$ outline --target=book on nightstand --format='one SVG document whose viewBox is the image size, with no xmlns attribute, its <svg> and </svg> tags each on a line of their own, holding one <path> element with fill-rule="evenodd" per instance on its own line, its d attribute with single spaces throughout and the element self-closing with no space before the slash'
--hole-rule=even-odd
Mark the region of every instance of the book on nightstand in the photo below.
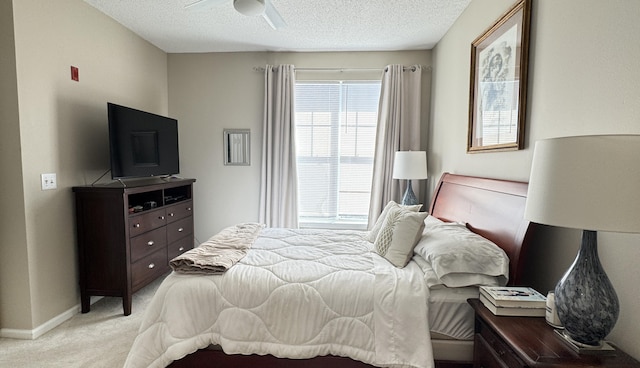
<svg viewBox="0 0 640 368">
<path fill-rule="evenodd" d="M 495 315 L 500 316 L 514 316 L 537 317 L 545 317 L 546 309 L 545 307 L 507 307 L 497 306 L 490 301 L 486 296 L 487 295 L 481 293 L 479 298 L 483 305 L 488 309 Z"/>
<path fill-rule="evenodd" d="M 498 286 L 481 286 L 479 289 L 481 295 L 484 295 L 486 300 L 487 300 L 497 307 L 508 307 L 531 308 L 541 308 L 544 310 L 546 307 L 546 297 L 534 289 L 529 287 L 512 287 L 506 286 L 502 287 Z"/>
</svg>

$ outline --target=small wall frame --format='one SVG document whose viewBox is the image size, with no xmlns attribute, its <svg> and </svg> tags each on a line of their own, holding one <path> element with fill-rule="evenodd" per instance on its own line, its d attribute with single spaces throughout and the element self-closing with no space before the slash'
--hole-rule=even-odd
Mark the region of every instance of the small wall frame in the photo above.
<svg viewBox="0 0 640 368">
<path fill-rule="evenodd" d="M 250 165 L 250 129 L 224 129 L 223 133 L 224 143 L 224 165 L 246 166 Z"/>
</svg>

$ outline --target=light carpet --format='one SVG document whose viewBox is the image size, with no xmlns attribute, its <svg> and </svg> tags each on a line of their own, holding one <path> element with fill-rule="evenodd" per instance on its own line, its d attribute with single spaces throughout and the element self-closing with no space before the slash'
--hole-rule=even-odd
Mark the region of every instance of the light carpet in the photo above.
<svg viewBox="0 0 640 368">
<path fill-rule="evenodd" d="M 70 368 L 75 367 L 101 367 L 110 368 L 123 366 L 130 348 L 134 340 L 141 322 L 144 311 L 164 277 L 161 277 L 133 295 L 132 313 L 128 316 L 123 315 L 122 302 L 121 298 L 106 297 L 93 304 L 89 313 L 76 315 L 62 324 L 35 340 L 24 340 L 0 338 L 0 367 L 19 367 L 23 368 L 58 367 Z"/>
</svg>

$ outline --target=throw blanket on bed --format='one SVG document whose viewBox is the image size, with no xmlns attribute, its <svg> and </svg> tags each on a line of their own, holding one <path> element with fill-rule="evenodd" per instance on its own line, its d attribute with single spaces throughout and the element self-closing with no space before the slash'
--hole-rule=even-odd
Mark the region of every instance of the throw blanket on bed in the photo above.
<svg viewBox="0 0 640 368">
<path fill-rule="evenodd" d="M 188 275 L 173 273 L 164 280 L 147 308 L 137 336 L 128 355 L 125 368 L 164 367 L 186 355 L 213 344 L 218 345 L 228 354 L 268 354 L 283 358 L 303 359 L 326 355 L 344 356 L 380 367 L 434 367 L 428 319 L 428 291 L 420 268 L 413 260 L 403 269 L 396 268 L 373 251 L 373 244 L 364 239 L 365 232 L 264 228 L 245 257 L 222 275 Z"/>
<path fill-rule="evenodd" d="M 223 273 L 244 257 L 262 229 L 265 225 L 254 223 L 245 223 L 226 228 L 203 243 L 198 247 L 188 251 L 176 257 L 170 261 L 170 265 L 173 270 L 180 273 L 189 274 L 214 274 Z"/>
</svg>

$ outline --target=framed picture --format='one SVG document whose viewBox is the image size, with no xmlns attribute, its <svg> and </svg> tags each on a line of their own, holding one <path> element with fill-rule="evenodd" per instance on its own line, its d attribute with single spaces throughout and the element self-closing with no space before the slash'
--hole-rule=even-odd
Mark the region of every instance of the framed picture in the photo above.
<svg viewBox="0 0 640 368">
<path fill-rule="evenodd" d="M 531 9 L 531 0 L 521 0 L 492 26 L 473 42 L 471 48 L 471 75 L 469 109 L 469 119 L 467 153 L 478 152 L 514 150 L 522 149 L 524 145 L 528 58 Z"/>
<path fill-rule="evenodd" d="M 250 165 L 250 129 L 224 129 L 223 133 L 224 137 L 224 165 L 246 166 Z"/>
</svg>

